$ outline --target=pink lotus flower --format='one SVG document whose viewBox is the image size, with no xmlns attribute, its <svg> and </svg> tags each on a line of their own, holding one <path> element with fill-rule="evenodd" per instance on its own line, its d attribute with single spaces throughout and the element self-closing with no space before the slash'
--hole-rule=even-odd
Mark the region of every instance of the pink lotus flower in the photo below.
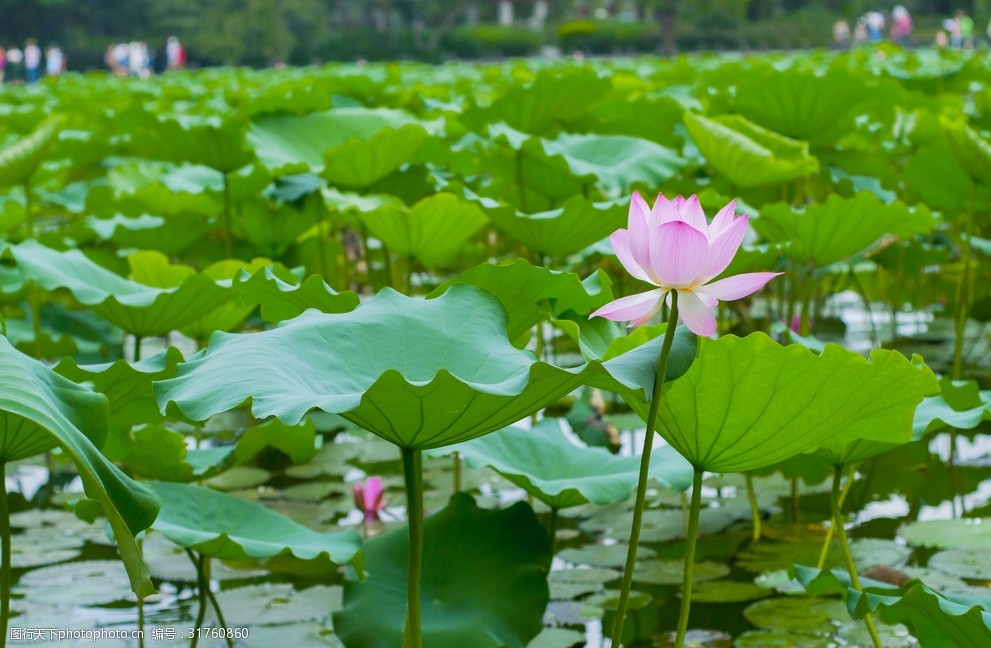
<svg viewBox="0 0 991 648">
<path fill-rule="evenodd" d="M 716 320 L 712 311 L 720 301 L 740 299 L 755 292 L 780 273 L 765 272 L 741 274 L 710 282 L 726 269 L 740 247 L 748 225 L 748 216 L 735 216 L 735 200 L 720 210 L 709 225 L 696 196 L 685 199 L 679 196 L 672 201 L 659 195 L 651 210 L 638 192 L 634 192 L 629 210 L 628 229 L 619 229 L 611 235 L 612 246 L 621 263 L 632 276 L 655 285 L 658 289 L 614 300 L 591 314 L 616 321 L 630 321 L 631 328 L 645 323 L 659 312 L 663 300 L 671 303 L 670 291 L 678 291 L 679 318 L 697 335 L 708 337 L 716 333 Z"/>
<path fill-rule="evenodd" d="M 379 519 L 379 512 L 384 508 L 383 497 L 384 493 L 381 477 L 368 477 L 364 483 L 358 482 L 352 486 L 352 493 L 355 505 L 358 509 L 364 513 L 366 522 L 374 521 Z"/>
</svg>

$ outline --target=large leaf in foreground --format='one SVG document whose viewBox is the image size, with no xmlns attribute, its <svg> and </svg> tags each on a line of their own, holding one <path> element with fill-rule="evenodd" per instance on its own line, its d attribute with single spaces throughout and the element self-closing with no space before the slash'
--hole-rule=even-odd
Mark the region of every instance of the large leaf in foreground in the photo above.
<svg viewBox="0 0 991 648">
<path fill-rule="evenodd" d="M 613 455 L 603 448 L 583 447 L 576 445 L 563 435 L 559 420 L 546 417 L 531 429 L 508 427 L 481 438 L 446 448 L 448 452 L 457 451 L 467 464 L 474 467 L 488 466 L 550 507 L 561 509 L 591 503 L 602 505 L 625 501 L 637 486 L 640 457 Z M 687 490 L 692 482 L 693 468 L 667 445 L 656 449 L 653 455 L 651 476 L 666 486 L 679 490 Z"/>
<path fill-rule="evenodd" d="M 205 555 L 226 560 L 263 560 L 282 555 L 291 555 L 299 559 L 308 560 L 323 558 L 338 564 L 354 563 L 361 572 L 360 540 L 354 531 L 334 533 L 319 533 L 301 525 L 278 513 L 256 503 L 200 486 L 162 482 L 149 482 L 150 487 L 162 498 L 162 510 L 152 527 L 177 545 L 195 550 Z"/>
<path fill-rule="evenodd" d="M 817 172 L 819 168 L 818 160 L 809 154 L 808 143 L 790 139 L 756 125 L 737 115 L 719 117 L 711 119 L 687 112 L 684 121 L 693 141 L 705 158 L 717 171 L 739 187 L 751 187 L 796 179 Z"/>
<path fill-rule="evenodd" d="M 885 623 L 904 623 L 923 646 L 930 648 L 982 648 L 991 644 L 991 613 L 980 605 L 962 598 L 944 596 L 914 579 L 898 587 L 866 579 L 862 584 L 865 590 L 861 593 L 852 587 L 847 574 L 839 570 L 829 571 L 795 565 L 794 570 L 799 581 L 813 594 L 841 593 L 846 600 L 848 609 L 855 619 L 862 619 L 870 612 L 878 615 Z M 984 599 L 985 607 L 991 601 Z"/>
<path fill-rule="evenodd" d="M 427 300 L 408 298 L 387 288 L 352 312 L 332 315 L 310 311 L 267 332 L 237 335 L 215 334 L 206 350 L 181 367 L 177 379 L 156 383 L 156 394 L 162 406 L 174 401 L 181 411 L 197 421 L 235 407 L 251 398 L 255 417 L 276 416 L 286 424 L 296 424 L 310 408 L 338 413 L 400 447 L 428 449 L 465 441 L 509 425 L 594 378 L 617 390 L 650 393 L 660 339 L 610 361 L 566 369 L 535 360 L 533 353 L 515 348 L 506 337 L 506 313 L 495 298 L 488 293 L 472 286 L 454 285 L 441 296 Z"/>
<path fill-rule="evenodd" d="M 914 411 L 924 396 L 937 392 L 936 378 L 927 367 L 914 364 L 896 351 L 874 350 L 869 360 L 835 345 L 828 345 L 820 356 L 799 345 L 781 346 L 760 332 L 741 338 L 729 336 L 714 340 L 702 340 L 699 356 L 684 377 L 674 382 L 661 404 L 657 430 L 694 465 L 708 471 L 725 473 L 756 469 L 839 440 L 865 439 L 893 443 L 911 440 Z"/>
<path fill-rule="evenodd" d="M 134 592 L 141 596 L 155 592 L 134 535 L 150 526 L 160 506 L 157 497 L 125 475 L 102 455 L 98 448 L 106 437 L 108 420 L 106 398 L 68 380 L 52 371 L 39 362 L 15 350 L 4 336 L 0 338 L 0 409 L 3 413 L 1 460 L 7 462 L 25 458 L 59 446 L 75 463 L 87 495 L 101 503 L 113 531 Z"/>
<path fill-rule="evenodd" d="M 944 116 L 939 119 L 942 131 L 957 162 L 962 166 L 973 179 L 986 185 L 991 185 L 991 142 L 982 137 L 964 122 L 959 120 L 951 120 Z"/>
<path fill-rule="evenodd" d="M 887 233 L 903 237 L 931 232 L 936 224 L 932 212 L 924 206 L 909 208 L 900 201 L 885 205 L 872 194 L 863 190 L 850 200 L 833 194 L 823 203 L 809 205 L 804 211 L 797 212 L 783 203 L 777 203 L 764 209 L 758 218 L 751 221 L 755 230 L 772 243 L 792 243 L 786 249 L 786 254 L 803 262 L 811 261 L 819 268 L 849 258 L 873 245 Z"/>
<path fill-rule="evenodd" d="M 549 538 L 529 507 L 520 502 L 505 510 L 491 511 L 478 508 L 469 495 L 455 494 L 445 509 L 427 518 L 424 525 L 423 574 L 421 585 L 422 618 L 424 645 L 433 648 L 523 648 L 542 628 L 542 617 L 550 595 L 546 580 L 551 558 Z M 333 627 L 346 647 L 391 648 L 401 645 L 407 600 L 408 533 L 404 527 L 367 541 L 363 548 L 370 577 L 361 584 L 351 575 L 345 583 L 343 610 L 334 614 Z"/>
</svg>

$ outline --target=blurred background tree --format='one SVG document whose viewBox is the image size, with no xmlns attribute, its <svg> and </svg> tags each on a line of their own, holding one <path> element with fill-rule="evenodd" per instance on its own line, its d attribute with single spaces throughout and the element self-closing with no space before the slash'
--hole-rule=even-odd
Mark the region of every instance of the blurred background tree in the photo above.
<svg viewBox="0 0 991 648">
<path fill-rule="evenodd" d="M 70 69 L 100 68 L 107 46 L 117 41 L 144 40 L 160 56 L 167 36 L 176 35 L 186 44 L 192 65 L 241 65 L 306 64 L 331 60 L 419 59 L 435 61 L 453 57 L 496 57 L 533 54 L 548 46 L 597 54 L 662 53 L 701 49 L 763 49 L 829 46 L 832 21 L 842 17 L 851 22 L 870 9 L 890 10 L 897 2 L 907 7 L 916 21 L 916 42 L 929 44 L 942 19 L 958 9 L 971 13 L 981 33 L 991 16 L 991 0 L 413 0 L 168 0 L 0 0 L 0 44 L 22 43 L 28 37 L 60 42 L 68 55 Z"/>
</svg>

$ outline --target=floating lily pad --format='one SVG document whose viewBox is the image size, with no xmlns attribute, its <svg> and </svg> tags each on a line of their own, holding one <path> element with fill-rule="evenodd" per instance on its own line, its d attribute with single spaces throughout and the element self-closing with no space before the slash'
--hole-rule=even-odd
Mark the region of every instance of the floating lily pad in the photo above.
<svg viewBox="0 0 991 648">
<path fill-rule="evenodd" d="M 768 599 L 751 604 L 744 611 L 744 617 L 755 626 L 778 631 L 829 634 L 840 624 L 833 619 L 846 618 L 847 612 L 843 602 L 835 599 L 790 597 Z"/>
<path fill-rule="evenodd" d="M 683 582 L 684 570 L 684 562 L 676 560 L 639 560 L 634 573 L 634 582 L 658 585 L 679 585 Z M 708 561 L 695 562 L 693 573 L 693 583 L 699 583 L 717 580 L 729 575 L 731 569 L 727 564 Z M 642 552 L 638 550 L 638 558 Z"/>
<path fill-rule="evenodd" d="M 991 580 L 991 563 L 988 559 L 987 547 L 979 548 L 950 549 L 937 553 L 930 558 L 928 565 L 930 569 L 934 569 L 947 574 L 961 578 L 981 580 Z"/>
<path fill-rule="evenodd" d="M 597 544 L 592 544 L 579 548 L 567 548 L 557 554 L 560 559 L 571 563 L 596 567 L 621 567 L 625 565 L 628 546 L 620 543 L 611 545 Z M 648 547 L 638 547 L 638 558 L 652 558 L 656 553 Z"/>
<path fill-rule="evenodd" d="M 78 605 L 82 602 L 89 605 L 100 605 L 128 598 L 129 583 L 127 573 L 119 561 L 101 560 L 93 560 L 68 563 L 32 570 L 20 577 L 16 590 L 21 590 L 31 603 L 69 606 Z"/>
<path fill-rule="evenodd" d="M 768 590 L 752 583 L 723 580 L 699 583 L 692 587 L 692 602 L 709 603 L 737 603 L 765 598 L 771 594 Z"/>
<path fill-rule="evenodd" d="M 323 621 L 329 618 L 331 613 L 341 608 L 342 588 L 336 585 L 330 586 L 319 585 L 302 590 L 294 589 L 291 585 L 279 583 L 266 583 L 223 590 L 216 595 L 229 626 L 243 626 L 251 628 L 258 626 L 282 626 L 286 624 L 313 621 Z"/>
<path fill-rule="evenodd" d="M 577 631 L 565 628 L 546 628 L 526 646 L 528 648 L 574 648 L 580 645 L 584 645 L 586 638 L 585 634 Z"/>
<path fill-rule="evenodd" d="M 837 644 L 831 637 L 789 632 L 781 630 L 751 630 L 744 633 L 737 638 L 734 644 L 735 648 L 834 648 Z"/>
<path fill-rule="evenodd" d="M 899 530 L 898 534 L 912 545 L 926 547 L 951 548 L 986 549 L 991 543 L 991 518 L 962 518 L 953 520 L 930 520 L 910 523 L 904 526 Z"/>
<path fill-rule="evenodd" d="M 263 484 L 271 478 L 271 473 L 264 469 L 252 466 L 236 466 L 205 481 L 210 487 L 222 490 L 229 491 L 249 488 Z"/>
</svg>

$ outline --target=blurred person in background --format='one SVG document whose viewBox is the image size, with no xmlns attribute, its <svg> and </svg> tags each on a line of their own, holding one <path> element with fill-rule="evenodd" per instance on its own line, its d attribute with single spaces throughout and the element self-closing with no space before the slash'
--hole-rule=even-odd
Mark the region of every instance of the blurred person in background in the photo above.
<svg viewBox="0 0 991 648">
<path fill-rule="evenodd" d="M 865 19 L 868 36 L 868 40 L 873 43 L 880 42 L 883 38 L 886 19 L 880 11 L 870 11 L 865 14 Z"/>
<path fill-rule="evenodd" d="M 845 19 L 839 19 L 834 23 L 832 32 L 833 34 L 833 46 L 838 49 L 844 49 L 850 46 L 850 36 L 851 36 L 849 24 Z"/>
<path fill-rule="evenodd" d="M 46 71 L 46 76 L 57 76 L 62 74 L 65 70 L 65 58 L 64 54 L 57 43 L 51 43 L 46 49 L 45 55 Z"/>
<path fill-rule="evenodd" d="M 903 45 L 908 45 L 912 29 L 912 19 L 907 9 L 901 5 L 896 5 L 892 11 L 892 16 L 891 37 L 893 42 Z"/>
<path fill-rule="evenodd" d="M 4 76 L 6 65 L 6 54 L 4 48 L 0 45 L 0 84 L 2 84 Z"/>
<path fill-rule="evenodd" d="M 10 83 L 16 83 L 22 81 L 23 77 L 23 53 L 16 45 L 12 45 L 6 49 L 6 59 L 7 63 L 6 74 L 6 80 Z"/>
<path fill-rule="evenodd" d="M 166 48 L 166 70 L 175 70 L 184 69 L 186 62 L 186 55 L 184 47 L 176 36 L 170 36 L 167 41 Z"/>
<path fill-rule="evenodd" d="M 37 81 L 40 75 L 42 52 L 35 39 L 31 38 L 26 40 L 23 54 L 25 77 L 27 83 L 33 83 Z"/>
<path fill-rule="evenodd" d="M 958 27 L 960 43 L 959 47 L 966 49 L 973 49 L 974 45 L 974 22 L 972 18 L 961 10 L 958 10 L 955 15 L 955 19 Z"/>
</svg>

